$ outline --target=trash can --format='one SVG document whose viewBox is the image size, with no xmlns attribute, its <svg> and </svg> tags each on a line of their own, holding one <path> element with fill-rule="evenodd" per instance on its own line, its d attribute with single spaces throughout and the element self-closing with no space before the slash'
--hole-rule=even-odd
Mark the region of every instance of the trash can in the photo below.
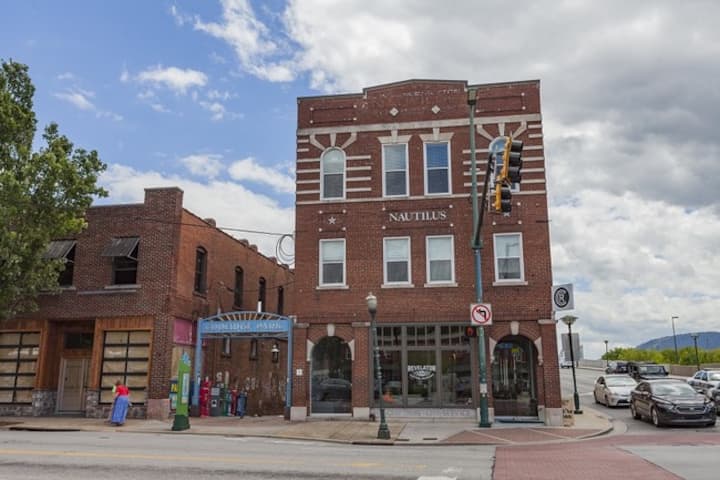
<svg viewBox="0 0 720 480">
<path fill-rule="evenodd" d="M 240 392 L 238 396 L 237 403 L 236 416 L 243 417 L 245 416 L 247 401 L 247 393 L 245 392 Z"/>
</svg>

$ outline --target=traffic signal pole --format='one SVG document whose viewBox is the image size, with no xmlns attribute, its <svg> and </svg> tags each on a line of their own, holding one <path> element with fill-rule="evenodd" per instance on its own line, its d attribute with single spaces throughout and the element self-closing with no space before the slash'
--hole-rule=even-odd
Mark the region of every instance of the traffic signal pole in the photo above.
<svg viewBox="0 0 720 480">
<path fill-rule="evenodd" d="M 482 199 L 480 209 L 478 203 L 477 166 L 476 157 L 475 138 L 474 113 L 476 102 L 476 89 L 468 89 L 469 120 L 470 132 L 471 176 L 471 191 L 473 226 L 473 237 L 470 245 L 474 254 L 475 288 L 476 303 L 482 303 L 483 292 L 482 287 L 481 257 L 482 247 L 481 229 L 488 183 L 491 169 L 492 157 L 489 156 L 484 182 Z M 480 389 L 480 414 L 479 427 L 487 428 L 491 426 L 489 419 L 486 361 L 486 351 L 484 326 L 478 326 L 479 377 Z"/>
</svg>

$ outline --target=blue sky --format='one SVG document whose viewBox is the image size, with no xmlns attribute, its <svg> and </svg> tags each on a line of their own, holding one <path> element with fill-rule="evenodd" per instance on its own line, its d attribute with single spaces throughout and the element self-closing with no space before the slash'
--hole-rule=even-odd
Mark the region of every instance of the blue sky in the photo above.
<svg viewBox="0 0 720 480">
<path fill-rule="evenodd" d="M 542 1 L 460 0 L 451 3 L 428 0 L 302 0 L 260 2 L 241 0 L 173 1 L 128 0 L 123 2 L 28 0 L 4 2 L 0 27 L 0 57 L 28 64 L 37 89 L 35 101 L 40 127 L 53 120 L 77 146 L 97 150 L 109 169 L 101 178 L 112 203 L 141 201 L 144 187 L 179 185 L 185 192 L 185 207 L 204 217 L 215 217 L 221 226 L 280 233 L 293 231 L 296 97 L 360 91 L 364 87 L 413 78 L 457 79 L 477 83 L 541 79 L 554 282 L 575 284 L 575 314 L 587 357 L 604 353 L 604 338 L 613 346 L 630 345 L 670 333 L 670 316 L 677 315 L 677 332 L 720 330 L 720 258 L 717 254 L 720 235 L 720 138 L 716 131 L 720 101 L 720 35 L 715 24 L 720 15 L 720 3 L 706 0 L 679 2 L 591 0 Z M 277 236 L 238 232 L 272 256 Z"/>
</svg>

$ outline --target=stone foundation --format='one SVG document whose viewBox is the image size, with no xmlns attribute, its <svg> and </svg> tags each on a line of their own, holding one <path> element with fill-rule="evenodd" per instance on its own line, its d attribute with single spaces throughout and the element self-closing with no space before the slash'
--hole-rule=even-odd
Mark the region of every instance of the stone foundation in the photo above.
<svg viewBox="0 0 720 480">
<path fill-rule="evenodd" d="M 37 417 L 42 416 L 49 416 L 55 414 L 57 405 L 57 391 L 53 390 L 34 390 L 32 394 L 32 415 Z"/>
</svg>

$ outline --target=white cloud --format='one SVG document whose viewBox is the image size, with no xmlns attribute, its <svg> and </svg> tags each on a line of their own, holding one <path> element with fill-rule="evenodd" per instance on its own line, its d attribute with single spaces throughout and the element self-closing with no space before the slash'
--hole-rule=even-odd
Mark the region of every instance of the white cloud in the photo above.
<svg viewBox="0 0 720 480">
<path fill-rule="evenodd" d="M 109 197 L 102 203 L 135 203 L 143 201 L 145 188 L 179 186 L 184 192 L 184 207 L 202 218 L 210 217 L 216 219 L 218 227 L 277 233 L 292 233 L 294 229 L 294 213 L 292 208 L 283 208 L 274 200 L 267 196 L 255 193 L 236 183 L 220 181 L 212 181 L 206 184 L 192 181 L 178 176 L 169 176 L 153 171 L 142 171 L 118 164 L 111 164 L 100 178 L 100 184 L 109 191 Z M 256 244 L 261 252 L 268 256 L 275 256 L 275 247 L 279 236 L 233 231 L 227 232 L 238 238 L 247 238 L 251 243 Z M 227 198 L 232 198 L 233 202 L 228 202 Z"/>
<path fill-rule="evenodd" d="M 210 89 L 206 94 L 207 98 L 213 100 L 221 100 L 225 101 L 238 96 L 235 94 L 231 94 L 230 92 L 226 91 L 221 92 L 215 89 Z"/>
<path fill-rule="evenodd" d="M 171 113 L 171 110 L 170 110 L 163 105 L 159 103 L 151 103 L 150 106 L 153 110 L 159 113 Z"/>
<path fill-rule="evenodd" d="M 211 117 L 213 121 L 219 121 L 225 119 L 225 118 L 234 119 L 242 118 L 244 116 L 241 114 L 228 111 L 225 106 L 220 103 L 215 101 L 211 102 L 199 101 L 198 104 L 207 111 L 211 112 Z"/>
<path fill-rule="evenodd" d="M 236 161 L 230 166 L 228 170 L 231 178 L 238 181 L 248 181 L 262 183 L 270 186 L 278 192 L 287 193 L 295 193 L 295 183 L 293 179 L 287 175 L 270 168 L 259 165 L 253 157 L 249 157 L 244 159 Z"/>
<path fill-rule="evenodd" d="M 217 177 L 224 168 L 222 161 L 221 163 L 222 156 L 217 154 L 196 154 L 184 157 L 180 159 L 181 163 L 194 175 L 211 179 Z"/>
<path fill-rule="evenodd" d="M 175 67 L 165 67 L 159 65 L 138 73 L 135 78 L 142 83 L 148 83 L 157 86 L 164 86 L 179 94 L 185 94 L 189 88 L 196 87 L 204 87 L 208 81 L 206 73 L 191 69 L 182 69 Z"/>
<path fill-rule="evenodd" d="M 59 74 L 57 77 L 58 80 L 73 80 L 76 78 L 73 73 L 69 72 L 66 72 Z"/>
<path fill-rule="evenodd" d="M 92 97 L 92 92 L 86 92 L 78 90 L 69 90 L 65 92 L 55 93 L 54 96 L 71 104 L 80 110 L 93 111 L 96 109 L 95 105 L 88 99 Z"/>
</svg>

